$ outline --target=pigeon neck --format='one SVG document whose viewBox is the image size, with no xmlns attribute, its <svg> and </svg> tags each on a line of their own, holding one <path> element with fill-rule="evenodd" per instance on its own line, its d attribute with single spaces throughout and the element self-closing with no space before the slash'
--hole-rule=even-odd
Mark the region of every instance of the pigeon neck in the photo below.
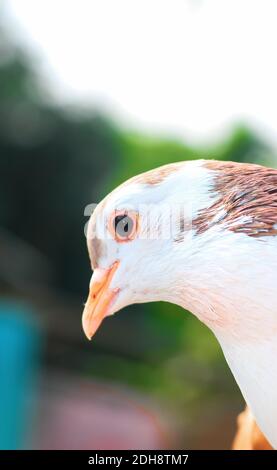
<svg viewBox="0 0 277 470">
<path fill-rule="evenodd" d="M 230 341 L 225 338 L 218 338 L 228 364 L 237 382 L 246 401 L 253 413 L 262 431 L 275 449 L 277 448 L 277 372 L 276 368 L 277 346 L 277 336 L 258 342 L 250 342 Z"/>
</svg>

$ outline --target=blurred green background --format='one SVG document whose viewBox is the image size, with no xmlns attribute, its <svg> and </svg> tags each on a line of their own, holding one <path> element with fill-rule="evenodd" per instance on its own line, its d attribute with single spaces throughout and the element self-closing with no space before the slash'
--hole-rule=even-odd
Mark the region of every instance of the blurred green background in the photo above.
<svg viewBox="0 0 277 470">
<path fill-rule="evenodd" d="M 130 176 L 166 163 L 197 158 L 210 158 L 275 165 L 275 156 L 267 142 L 245 125 L 239 124 L 226 136 L 213 144 L 194 146 L 163 135 L 159 137 L 123 129 L 104 113 L 54 104 L 36 73 L 36 62 L 7 32 L 7 28 L 0 28 L 0 341 L 0 399 L 3 419 L 0 424 L 0 448 L 198 448 L 229 448 L 235 431 L 236 416 L 243 407 L 243 401 L 213 335 L 192 315 L 173 305 L 161 303 L 132 306 L 105 322 L 91 343 L 86 340 L 81 329 L 81 313 L 87 294 L 90 270 L 83 227 L 88 220 L 83 211 L 88 204 L 99 201 L 109 191 Z"/>
</svg>

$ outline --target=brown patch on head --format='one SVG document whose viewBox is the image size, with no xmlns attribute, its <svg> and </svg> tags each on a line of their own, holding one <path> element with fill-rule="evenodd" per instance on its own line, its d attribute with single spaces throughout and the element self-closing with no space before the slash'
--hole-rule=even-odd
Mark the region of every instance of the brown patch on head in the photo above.
<svg viewBox="0 0 277 470">
<path fill-rule="evenodd" d="M 106 202 L 105 198 L 96 208 L 93 213 L 89 222 L 87 237 L 87 243 L 91 264 L 92 268 L 94 269 L 98 267 L 99 258 L 105 255 L 106 250 L 104 241 L 97 237 L 96 232 L 96 227 L 97 217 L 101 217 L 101 212 Z"/>
<path fill-rule="evenodd" d="M 96 269 L 98 266 L 98 261 L 100 257 L 104 255 L 105 251 L 104 245 L 103 241 L 95 237 L 91 240 L 89 240 L 88 245 L 88 249 L 91 262 L 92 269 Z"/>
<path fill-rule="evenodd" d="M 208 161 L 204 163 L 204 167 L 214 171 L 215 173 L 215 184 L 213 191 L 217 192 L 219 196 L 218 201 L 208 208 L 201 211 L 196 219 L 193 220 L 193 227 L 198 235 L 215 225 L 223 224 L 230 230 L 234 232 L 244 233 L 252 237 L 260 237 L 277 235 L 277 170 L 260 166 L 259 165 L 229 162 Z"/>
<path fill-rule="evenodd" d="M 136 176 L 127 181 L 127 183 L 139 183 L 149 185 L 157 185 L 163 182 L 168 176 L 177 171 L 181 168 L 180 167 L 184 165 L 184 162 L 180 162 L 178 163 L 174 163 L 166 165 L 160 167 L 146 172 Z"/>
</svg>

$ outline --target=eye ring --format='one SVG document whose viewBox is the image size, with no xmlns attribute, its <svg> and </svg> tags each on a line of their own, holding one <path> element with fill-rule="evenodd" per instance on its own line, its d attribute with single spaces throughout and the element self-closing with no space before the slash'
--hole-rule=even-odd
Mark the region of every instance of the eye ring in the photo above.
<svg viewBox="0 0 277 470">
<path fill-rule="evenodd" d="M 127 242 L 132 240 L 136 237 L 138 230 L 138 214 L 133 211 L 121 211 L 115 210 L 112 214 L 109 219 L 108 226 L 110 232 L 114 239 L 118 242 Z"/>
</svg>

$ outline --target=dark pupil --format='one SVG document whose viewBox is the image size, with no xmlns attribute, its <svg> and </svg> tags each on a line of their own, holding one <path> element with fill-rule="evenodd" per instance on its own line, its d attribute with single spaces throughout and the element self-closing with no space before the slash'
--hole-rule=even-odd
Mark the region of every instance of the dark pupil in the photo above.
<svg viewBox="0 0 277 470">
<path fill-rule="evenodd" d="M 116 232 L 119 236 L 124 237 L 131 233 L 133 226 L 133 222 L 131 218 L 127 215 L 118 215 L 120 216 L 116 216 L 114 222 L 114 227 Z"/>
</svg>

